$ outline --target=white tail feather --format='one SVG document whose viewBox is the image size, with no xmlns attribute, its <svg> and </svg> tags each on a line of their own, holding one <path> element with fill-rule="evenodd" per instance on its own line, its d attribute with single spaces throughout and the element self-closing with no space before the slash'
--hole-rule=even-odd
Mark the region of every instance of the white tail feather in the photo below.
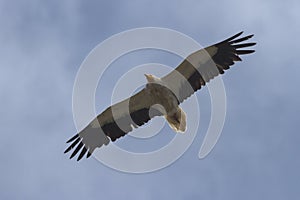
<svg viewBox="0 0 300 200">
<path fill-rule="evenodd" d="M 169 115 L 165 116 L 170 126 L 174 131 L 179 132 L 185 132 L 186 128 L 186 115 L 184 111 L 179 107 L 178 106 L 177 112 L 171 115 Z"/>
</svg>

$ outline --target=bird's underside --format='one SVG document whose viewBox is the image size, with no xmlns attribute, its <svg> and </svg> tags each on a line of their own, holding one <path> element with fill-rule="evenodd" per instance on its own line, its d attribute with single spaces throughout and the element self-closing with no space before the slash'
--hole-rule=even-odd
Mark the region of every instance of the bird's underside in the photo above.
<svg viewBox="0 0 300 200">
<path fill-rule="evenodd" d="M 78 161 L 86 154 L 88 158 L 95 149 L 100 147 L 104 144 L 107 145 L 110 141 L 114 141 L 132 131 L 133 129 L 143 125 L 156 116 L 164 116 L 172 129 L 177 132 L 184 132 L 186 129 L 186 116 L 184 112 L 178 105 L 182 102 L 212 79 L 222 73 L 237 61 L 241 61 L 240 55 L 249 54 L 255 51 L 243 48 L 253 46 L 257 43 L 242 43 L 251 38 L 253 35 L 237 38 L 243 33 L 241 32 L 221 42 L 197 51 L 188 56 L 177 68 L 162 78 L 158 78 L 152 75 L 145 75 L 147 79 L 146 87 L 136 94 L 125 100 L 109 107 L 89 123 L 84 129 L 66 142 L 72 144 L 63 152 L 66 153 L 75 148 L 70 158 L 74 157 L 81 149 L 81 151 L 77 159 Z"/>
</svg>

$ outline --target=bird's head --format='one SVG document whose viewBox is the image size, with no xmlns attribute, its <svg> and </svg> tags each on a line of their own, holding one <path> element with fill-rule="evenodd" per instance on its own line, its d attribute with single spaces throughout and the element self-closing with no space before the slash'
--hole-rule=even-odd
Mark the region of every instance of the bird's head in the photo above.
<svg viewBox="0 0 300 200">
<path fill-rule="evenodd" d="M 159 78 L 154 76 L 155 75 L 148 74 L 144 74 L 149 84 L 150 83 L 160 82 L 160 79 Z"/>
</svg>

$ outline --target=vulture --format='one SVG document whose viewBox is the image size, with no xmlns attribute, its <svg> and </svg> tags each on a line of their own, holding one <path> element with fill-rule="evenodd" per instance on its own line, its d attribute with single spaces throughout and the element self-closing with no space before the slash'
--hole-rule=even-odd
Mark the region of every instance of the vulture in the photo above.
<svg viewBox="0 0 300 200">
<path fill-rule="evenodd" d="M 124 100 L 109 107 L 100 114 L 94 119 L 81 131 L 66 142 L 71 144 L 63 153 L 66 153 L 74 149 L 70 157 L 71 160 L 79 151 L 78 162 L 83 156 L 90 157 L 95 149 L 107 144 L 125 135 L 134 129 L 145 124 L 151 119 L 156 116 L 164 116 L 171 128 L 177 132 L 184 132 L 186 129 L 186 113 L 180 108 L 179 104 L 189 97 L 212 79 L 227 70 L 233 65 L 235 61 L 241 61 L 240 55 L 250 54 L 256 51 L 246 48 L 257 44 L 253 42 L 244 42 L 254 36 L 252 35 L 240 37 L 243 32 L 241 32 L 223 41 L 199 50 L 191 54 L 182 61 L 179 66 L 164 77 L 159 78 L 149 74 L 145 74 L 147 82 L 144 88 L 129 98 Z"/>
</svg>

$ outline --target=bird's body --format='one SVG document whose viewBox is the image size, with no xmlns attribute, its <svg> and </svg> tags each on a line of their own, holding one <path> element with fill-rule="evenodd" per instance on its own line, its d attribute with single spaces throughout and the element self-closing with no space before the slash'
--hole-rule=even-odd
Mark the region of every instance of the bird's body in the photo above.
<svg viewBox="0 0 300 200">
<path fill-rule="evenodd" d="M 172 72 L 161 78 L 146 74 L 147 84 L 143 89 L 129 98 L 122 101 L 109 107 L 88 124 L 85 128 L 76 135 L 66 142 L 73 142 L 66 150 L 65 153 L 77 146 L 70 158 L 76 155 L 81 148 L 82 150 L 77 160 L 79 160 L 87 153 L 88 158 L 96 148 L 100 148 L 103 144 L 107 145 L 110 141 L 114 141 L 136 128 L 146 123 L 155 116 L 164 116 L 172 129 L 177 132 L 184 132 L 186 129 L 186 116 L 184 112 L 178 105 L 182 102 L 212 79 L 222 73 L 237 61 L 241 61 L 239 55 L 253 53 L 255 50 L 239 50 L 242 48 L 255 45 L 255 43 L 240 43 L 252 37 L 251 35 L 237 39 L 242 33 L 241 32 L 221 42 L 195 52 L 190 55 Z"/>
<path fill-rule="evenodd" d="M 162 82 L 160 83 L 148 83 L 145 88 L 146 93 L 154 99 L 158 99 L 157 100 L 156 104 L 158 104 L 162 106 L 166 113 L 163 114 L 168 114 L 172 113 L 179 104 L 179 103 L 176 97 L 172 92 L 170 89 L 168 89 Z"/>
<path fill-rule="evenodd" d="M 154 77 L 153 81 L 149 82 L 150 78 L 147 78 L 148 82 L 146 86 L 146 90 L 149 95 L 153 98 L 158 100 L 157 104 L 153 105 L 152 107 L 162 113 L 165 117 L 170 126 L 174 131 L 179 132 L 184 132 L 186 129 L 186 117 L 185 113 L 179 106 L 180 102 L 178 100 L 176 96 L 171 89 L 167 87 L 167 83 L 162 80 L 159 78 L 152 75 L 150 76 Z M 150 117 L 151 115 L 151 110 L 150 112 Z"/>
</svg>

